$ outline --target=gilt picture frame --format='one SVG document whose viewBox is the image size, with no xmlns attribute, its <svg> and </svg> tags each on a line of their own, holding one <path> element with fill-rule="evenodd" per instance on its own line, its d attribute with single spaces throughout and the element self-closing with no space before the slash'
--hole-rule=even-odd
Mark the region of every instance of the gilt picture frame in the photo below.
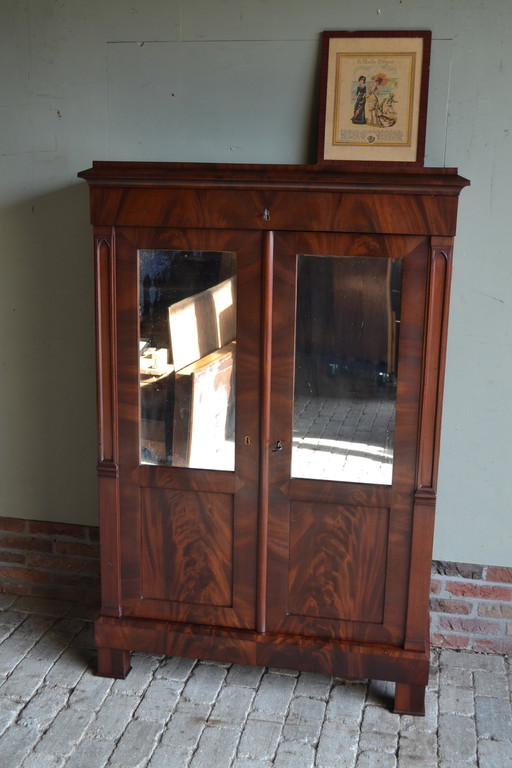
<svg viewBox="0 0 512 768">
<path fill-rule="evenodd" d="M 431 38 L 431 31 L 367 32 L 325 31 L 322 35 L 322 59 L 317 164 L 374 163 L 404 166 L 421 166 L 424 162 Z"/>
</svg>

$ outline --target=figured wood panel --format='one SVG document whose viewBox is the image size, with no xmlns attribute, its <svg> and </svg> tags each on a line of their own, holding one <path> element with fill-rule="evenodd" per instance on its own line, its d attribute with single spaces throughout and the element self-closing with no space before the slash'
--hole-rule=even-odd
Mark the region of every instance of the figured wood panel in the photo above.
<svg viewBox="0 0 512 768">
<path fill-rule="evenodd" d="M 214 606 L 230 606 L 232 601 L 233 543 L 233 501 L 231 495 L 173 491 L 152 488 L 142 490 L 142 566 L 141 581 L 143 597 L 178 602 Z"/>
<path fill-rule="evenodd" d="M 292 501 L 290 507 L 290 549 L 288 587 L 288 609 L 290 613 L 316 618 L 326 618 L 341 621 L 359 621 L 379 623 L 383 621 L 386 574 L 386 560 L 389 518 L 389 509 L 365 508 Z"/>
</svg>

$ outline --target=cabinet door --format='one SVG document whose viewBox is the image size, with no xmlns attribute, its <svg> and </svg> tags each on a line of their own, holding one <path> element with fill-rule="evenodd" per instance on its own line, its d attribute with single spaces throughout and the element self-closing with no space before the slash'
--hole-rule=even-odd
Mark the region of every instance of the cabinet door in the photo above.
<svg viewBox="0 0 512 768">
<path fill-rule="evenodd" d="M 116 232 L 116 277 L 120 501 L 120 541 L 122 610 L 124 615 L 249 628 L 254 626 L 256 565 L 255 540 L 257 505 L 259 369 L 260 269 L 261 234 L 195 230 L 155 230 L 122 228 Z"/>
<path fill-rule="evenodd" d="M 403 639 L 407 592 L 421 379 L 428 254 L 426 238 L 387 236 L 363 236 L 301 233 L 276 235 L 274 257 L 272 368 L 270 404 L 267 630 L 360 641 L 400 644 Z"/>
</svg>

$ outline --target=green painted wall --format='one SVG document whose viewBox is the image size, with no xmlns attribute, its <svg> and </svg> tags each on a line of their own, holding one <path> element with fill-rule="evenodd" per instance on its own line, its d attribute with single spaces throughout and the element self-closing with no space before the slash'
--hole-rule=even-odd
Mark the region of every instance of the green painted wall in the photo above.
<svg viewBox="0 0 512 768">
<path fill-rule="evenodd" d="M 443 427 L 435 556 L 441 559 L 512 566 L 511 516 L 512 498 L 512 411 L 510 400 L 512 373 L 512 265 L 509 228 L 512 167 L 512 103 L 510 99 L 512 10 L 510 0 L 190 0 L 3 0 L 0 6 L 0 252 L 2 260 L 1 294 L 0 515 L 82 523 L 97 522 L 92 258 L 86 186 L 75 175 L 95 159 L 263 162 L 306 162 L 314 160 L 320 32 L 325 29 L 432 29 L 433 36 L 426 165 L 455 166 L 473 182 L 462 194 L 455 257 Z"/>
</svg>

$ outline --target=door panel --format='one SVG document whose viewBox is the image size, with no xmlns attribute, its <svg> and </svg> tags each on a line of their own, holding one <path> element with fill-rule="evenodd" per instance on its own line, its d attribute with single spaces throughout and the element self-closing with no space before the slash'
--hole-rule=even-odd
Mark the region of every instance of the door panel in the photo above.
<svg viewBox="0 0 512 768">
<path fill-rule="evenodd" d="M 367 642 L 400 644 L 404 633 L 413 496 L 415 487 L 416 441 L 419 408 L 428 253 L 426 239 L 315 234 L 275 235 L 274 274 L 271 424 L 270 447 L 279 442 L 282 450 L 269 453 L 269 532 L 267 626 L 269 630 Z M 384 403 L 388 412 L 379 424 Z M 310 295 L 301 288 L 301 275 Z M 306 425 L 298 426 L 298 413 Z M 298 454 L 309 455 L 308 464 Z M 303 406 L 307 395 L 309 411 Z"/>
<path fill-rule="evenodd" d="M 260 234 L 195 230 L 175 232 L 122 228 L 116 235 L 119 381 L 119 437 L 121 504 L 122 602 L 124 615 L 250 628 L 255 626 L 257 491 L 259 443 L 258 420 L 260 365 Z M 236 317 L 242 306 L 244 313 L 243 323 Z"/>
</svg>

